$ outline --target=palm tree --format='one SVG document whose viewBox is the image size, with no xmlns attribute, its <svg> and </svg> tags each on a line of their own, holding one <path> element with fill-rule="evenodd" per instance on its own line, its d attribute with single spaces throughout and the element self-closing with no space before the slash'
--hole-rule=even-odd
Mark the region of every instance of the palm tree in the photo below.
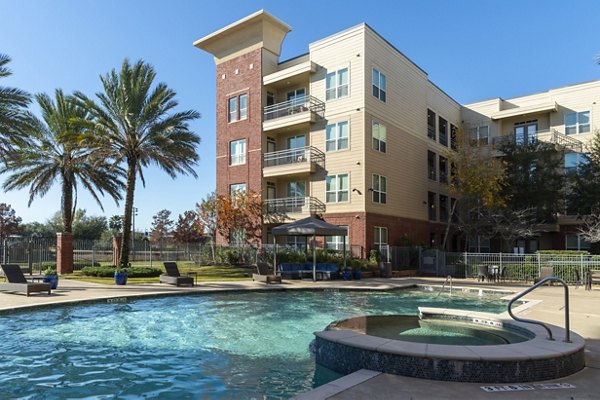
<svg viewBox="0 0 600 400">
<path fill-rule="evenodd" d="M 27 119 L 25 109 L 30 104 L 30 95 L 24 91 L 14 88 L 0 86 L 0 160 L 4 160 L 11 152 L 12 147 L 15 143 L 16 139 L 20 137 Z M 10 76 L 12 72 L 7 68 L 7 64 L 12 60 L 6 55 L 0 53 L 0 78 Z"/>
<path fill-rule="evenodd" d="M 29 187 L 29 206 L 37 196 L 43 197 L 57 180 L 61 185 L 61 206 L 64 232 L 72 233 L 73 216 L 76 208 L 78 184 L 89 191 L 98 204 L 102 207 L 98 194 L 109 194 L 117 203 L 121 198 L 120 193 L 124 186 L 120 178 L 124 175 L 124 171 L 105 159 L 98 148 L 82 146 L 85 125 L 78 122 L 89 120 L 89 114 L 85 109 L 78 105 L 73 97 L 64 95 L 61 90 L 56 90 L 54 102 L 47 94 L 39 94 L 35 96 L 42 113 L 42 120 L 29 113 L 27 140 L 15 147 L 14 157 L 8 158 L 4 167 L 0 168 L 0 172 L 9 174 L 3 186 L 5 190 L 21 189 Z"/>
<path fill-rule="evenodd" d="M 123 245 L 120 262 L 121 266 L 127 266 L 129 262 L 129 251 L 131 232 L 132 211 L 137 176 L 145 187 L 143 168 L 153 164 L 158 166 L 174 179 L 179 174 L 188 174 L 197 177 L 193 167 L 199 158 L 196 148 L 200 141 L 199 136 L 189 130 L 188 122 L 200 117 L 198 112 L 191 110 L 180 112 L 172 112 L 178 103 L 175 99 L 176 93 L 161 82 L 152 88 L 156 73 L 151 65 L 141 60 L 132 65 L 125 59 L 119 72 L 114 69 L 106 75 L 100 77 L 104 89 L 104 93 L 96 93 L 98 104 L 81 93 L 76 93 L 76 97 L 85 105 L 94 117 L 94 123 L 91 127 L 95 137 L 105 149 L 107 157 L 113 158 L 117 164 L 125 163 L 126 167 L 126 190 L 123 229 Z"/>
</svg>

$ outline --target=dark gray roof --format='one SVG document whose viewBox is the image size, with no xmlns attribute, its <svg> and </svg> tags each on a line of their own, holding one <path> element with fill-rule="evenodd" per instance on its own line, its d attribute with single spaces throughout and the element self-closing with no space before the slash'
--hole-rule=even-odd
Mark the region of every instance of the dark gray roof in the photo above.
<svg viewBox="0 0 600 400">
<path fill-rule="evenodd" d="M 334 225 L 313 217 L 309 217 L 279 226 L 272 229 L 272 234 L 276 236 L 340 236 L 338 235 L 347 236 L 347 228 Z"/>
</svg>

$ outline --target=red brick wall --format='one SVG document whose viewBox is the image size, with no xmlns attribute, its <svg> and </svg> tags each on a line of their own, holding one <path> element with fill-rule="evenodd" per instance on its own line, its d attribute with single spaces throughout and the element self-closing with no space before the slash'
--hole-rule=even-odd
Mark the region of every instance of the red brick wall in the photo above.
<svg viewBox="0 0 600 400">
<path fill-rule="evenodd" d="M 257 49 L 230 60 L 217 65 L 216 70 L 216 172 L 216 194 L 225 195 L 229 193 L 231 184 L 246 183 L 247 190 L 262 193 L 262 148 L 262 49 Z M 228 121 L 228 98 L 248 93 L 248 115 L 247 119 L 230 123 Z M 246 163 L 242 165 L 229 166 L 229 145 L 230 141 L 246 138 Z M 216 241 L 221 244 L 228 242 L 219 236 Z"/>
</svg>

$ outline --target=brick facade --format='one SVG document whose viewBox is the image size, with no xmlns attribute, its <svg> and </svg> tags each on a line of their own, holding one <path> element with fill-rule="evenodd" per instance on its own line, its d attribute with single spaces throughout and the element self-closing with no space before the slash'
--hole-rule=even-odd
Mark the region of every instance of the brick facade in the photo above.
<svg viewBox="0 0 600 400">
<path fill-rule="evenodd" d="M 216 183 L 216 194 L 225 195 L 229 194 L 231 184 L 245 183 L 247 190 L 262 193 L 262 61 L 262 49 L 257 49 L 217 65 L 216 72 L 216 168 L 217 172 Z M 248 107 L 246 119 L 228 123 L 228 98 L 248 94 Z M 241 165 L 229 166 L 230 142 L 239 139 L 246 139 L 246 163 Z M 220 244 L 226 243 L 225 239 L 219 236 L 216 241 Z"/>
</svg>

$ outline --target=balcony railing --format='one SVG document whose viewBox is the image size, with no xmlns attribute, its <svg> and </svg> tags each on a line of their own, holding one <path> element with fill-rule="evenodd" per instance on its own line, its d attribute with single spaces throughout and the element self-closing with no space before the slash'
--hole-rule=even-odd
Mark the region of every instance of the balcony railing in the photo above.
<svg viewBox="0 0 600 400">
<path fill-rule="evenodd" d="M 574 150 L 582 151 L 583 143 L 577 139 L 573 138 L 554 129 L 538 131 L 534 133 L 530 133 L 526 139 L 528 143 L 535 141 L 539 141 L 557 144 L 557 145 Z M 503 145 L 516 142 L 516 138 L 513 132 L 512 134 L 493 138 L 492 143 L 495 146 L 499 147 Z M 518 144 L 524 143 L 525 138 L 519 138 Z"/>
<path fill-rule="evenodd" d="M 264 201 L 264 206 L 266 214 L 271 214 L 275 213 L 280 214 L 291 214 L 300 213 L 313 215 L 325 212 L 325 204 L 316 198 L 314 197 L 285 197 L 287 198 L 268 199 Z"/>
<path fill-rule="evenodd" d="M 324 115 L 325 103 L 312 96 L 308 95 L 290 100 L 285 102 L 275 104 L 264 108 L 264 120 L 267 121 L 292 115 L 308 112 L 312 112 L 322 118 Z"/>
<path fill-rule="evenodd" d="M 270 167 L 281 166 L 304 163 L 315 163 L 324 168 L 325 155 L 323 152 L 312 146 L 306 146 L 304 147 L 296 148 L 267 153 L 264 154 L 264 167 Z"/>
</svg>

